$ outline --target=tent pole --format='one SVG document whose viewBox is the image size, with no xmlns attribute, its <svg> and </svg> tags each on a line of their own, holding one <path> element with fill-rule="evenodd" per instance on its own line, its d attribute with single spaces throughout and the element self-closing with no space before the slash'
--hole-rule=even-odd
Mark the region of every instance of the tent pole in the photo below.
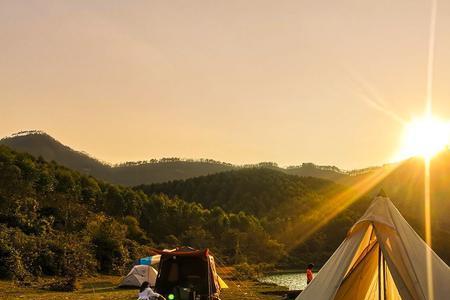
<svg viewBox="0 0 450 300">
<path fill-rule="evenodd" d="M 381 300 L 382 300 L 381 281 L 381 270 L 382 270 L 381 266 L 382 262 L 381 253 L 381 248 L 379 244 L 378 245 L 379 249 L 378 254 L 378 297 L 379 295 L 378 299 Z"/>
<path fill-rule="evenodd" d="M 384 290 L 384 299 L 387 299 L 387 292 L 386 285 L 387 287 L 386 274 L 386 262 L 383 258 L 383 280 L 384 284 L 383 282 Z"/>
</svg>

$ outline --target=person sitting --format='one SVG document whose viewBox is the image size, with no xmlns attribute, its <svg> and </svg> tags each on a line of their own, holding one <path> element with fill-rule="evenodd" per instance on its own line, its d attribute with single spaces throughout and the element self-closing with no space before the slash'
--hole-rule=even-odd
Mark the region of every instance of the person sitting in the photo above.
<svg viewBox="0 0 450 300">
<path fill-rule="evenodd" d="M 307 284 L 308 284 L 312 281 L 314 276 L 313 275 L 313 268 L 314 266 L 311 262 L 307 267 L 306 273 L 307 279 Z"/>
<path fill-rule="evenodd" d="M 143 282 L 140 288 L 140 290 L 138 296 L 138 300 L 166 300 L 163 296 L 155 292 L 150 288 L 149 283 L 150 282 Z"/>
</svg>

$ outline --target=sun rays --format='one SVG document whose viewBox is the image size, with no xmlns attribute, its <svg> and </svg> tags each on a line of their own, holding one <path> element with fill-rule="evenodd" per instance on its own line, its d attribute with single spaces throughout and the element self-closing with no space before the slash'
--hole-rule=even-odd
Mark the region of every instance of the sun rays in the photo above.
<svg viewBox="0 0 450 300">
<path fill-rule="evenodd" d="M 322 206 L 312 209 L 309 215 L 307 215 L 285 234 L 285 238 L 296 242 L 290 243 L 291 248 L 287 250 L 291 250 L 306 240 L 353 203 L 369 192 L 374 188 L 396 168 L 395 164 L 390 166 L 386 166 L 367 173 L 363 178 L 343 190 L 343 191 L 331 196 L 323 202 Z M 320 218 L 320 222 L 316 221 Z M 330 194 L 333 194 L 332 190 Z"/>
<path fill-rule="evenodd" d="M 433 76 L 434 62 L 435 42 L 437 7 L 437 0 L 431 0 L 431 9 L 429 33 L 428 55 L 427 74 L 427 83 L 426 106 L 426 115 L 431 117 L 432 111 Z M 430 247 L 432 246 L 431 221 L 431 200 L 430 177 L 430 156 L 425 158 L 424 194 L 424 198 L 425 212 L 424 216 L 425 222 L 425 241 Z M 433 283 L 431 259 L 431 251 L 427 251 L 427 272 L 428 296 L 430 300 L 434 299 L 433 288 Z"/>
</svg>

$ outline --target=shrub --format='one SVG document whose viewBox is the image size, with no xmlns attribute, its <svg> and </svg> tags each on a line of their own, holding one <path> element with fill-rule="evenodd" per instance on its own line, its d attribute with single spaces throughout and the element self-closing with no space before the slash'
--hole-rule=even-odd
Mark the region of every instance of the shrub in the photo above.
<svg viewBox="0 0 450 300">
<path fill-rule="evenodd" d="M 43 285 L 42 288 L 43 289 L 51 291 L 68 292 L 72 292 L 78 289 L 79 285 L 75 277 L 69 276 L 71 277 L 64 277 L 60 279 L 54 280 L 48 283 Z"/>
<path fill-rule="evenodd" d="M 20 281 L 24 280 L 28 273 L 25 267 L 21 256 L 19 252 L 13 244 L 15 237 L 21 230 L 15 229 L 10 229 L 2 225 L 0 228 L 0 278 L 7 279 L 15 279 Z"/>
<path fill-rule="evenodd" d="M 254 266 L 247 263 L 242 263 L 234 266 L 235 270 L 235 275 L 236 279 L 242 280 L 243 279 L 253 279 L 257 277 L 258 277 L 259 273 L 257 267 Z"/>
<path fill-rule="evenodd" d="M 76 277 L 85 275 L 95 270 L 96 262 L 92 252 L 89 240 L 76 235 L 64 233 L 51 233 L 41 236 L 27 235 L 17 228 L 8 228 L 5 226 L 0 226 L 0 278 L 13 279 L 22 281 L 28 276 L 52 275 L 63 276 Z"/>
</svg>

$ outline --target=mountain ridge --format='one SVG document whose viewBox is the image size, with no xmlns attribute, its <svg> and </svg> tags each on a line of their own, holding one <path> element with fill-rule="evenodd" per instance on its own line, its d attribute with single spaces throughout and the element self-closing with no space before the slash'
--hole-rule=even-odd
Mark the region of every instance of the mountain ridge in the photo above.
<svg viewBox="0 0 450 300">
<path fill-rule="evenodd" d="M 112 183 L 130 186 L 144 184 L 158 183 L 175 180 L 180 180 L 249 167 L 259 167 L 272 168 L 288 174 L 304 177 L 315 177 L 334 181 L 345 180 L 348 176 L 352 176 L 352 172 L 345 171 L 335 166 L 321 166 L 311 163 L 304 163 L 300 165 L 283 168 L 272 162 L 264 162 L 257 164 L 235 165 L 210 159 L 192 159 L 166 158 L 116 164 L 109 164 L 96 158 L 85 152 L 76 150 L 62 143 L 43 131 L 34 130 L 32 131 L 23 131 L 0 139 L 0 143 L 18 151 L 26 152 L 38 157 L 40 156 L 48 161 L 54 161 L 65 166 L 83 173 L 94 176 Z"/>
</svg>

